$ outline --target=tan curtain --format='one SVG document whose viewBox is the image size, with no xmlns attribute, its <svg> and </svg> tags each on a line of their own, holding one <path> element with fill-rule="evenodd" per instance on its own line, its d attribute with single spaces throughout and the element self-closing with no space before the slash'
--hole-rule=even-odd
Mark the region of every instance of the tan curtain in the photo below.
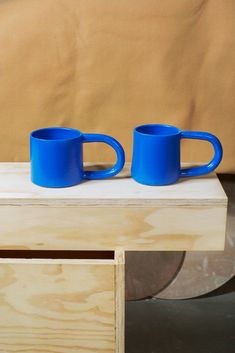
<svg viewBox="0 0 235 353">
<path fill-rule="evenodd" d="M 205 130 L 216 134 L 221 140 L 224 147 L 224 159 L 218 171 L 225 172 L 235 172 L 235 22 L 235 1 L 231 0 L 128 0 L 0 0 L 0 157 L 0 161 L 20 161 L 29 159 L 28 147 L 28 134 L 33 129 L 46 126 L 70 126 L 85 132 L 98 132 L 113 135 L 122 143 L 127 153 L 127 160 L 131 160 L 132 138 L 132 128 L 138 124 L 147 123 L 169 123 L 184 129 Z M 207 143 L 187 140 L 182 145 L 183 159 L 189 161 L 207 161 L 212 155 L 212 149 Z M 86 160 L 111 161 L 114 156 L 109 147 L 85 145 Z"/>
</svg>

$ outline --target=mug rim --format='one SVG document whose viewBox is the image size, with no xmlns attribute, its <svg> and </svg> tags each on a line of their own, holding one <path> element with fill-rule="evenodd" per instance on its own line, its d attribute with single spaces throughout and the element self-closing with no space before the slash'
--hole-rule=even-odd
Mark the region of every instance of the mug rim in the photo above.
<svg viewBox="0 0 235 353">
<path fill-rule="evenodd" d="M 52 142 L 53 141 L 70 141 L 78 138 L 82 136 L 82 135 L 81 131 L 76 129 L 64 127 L 58 127 L 54 126 L 56 127 L 50 127 L 42 128 L 34 130 L 30 133 L 30 137 L 37 140 L 44 141 Z M 39 133 L 39 134 L 45 132 L 45 131 L 49 131 L 52 130 L 62 130 L 66 132 L 72 132 L 78 135 L 75 136 L 62 138 L 44 138 L 36 136 L 35 135 Z"/>
<path fill-rule="evenodd" d="M 150 136 L 150 137 L 154 136 L 161 137 L 175 136 L 181 133 L 181 130 L 175 126 L 167 124 L 156 124 L 152 123 L 154 124 L 143 124 L 138 126 L 134 128 L 134 132 L 146 136 Z M 147 127 L 158 127 L 162 128 L 163 127 L 168 129 L 171 130 L 171 133 L 147 133 L 140 130 Z"/>
</svg>

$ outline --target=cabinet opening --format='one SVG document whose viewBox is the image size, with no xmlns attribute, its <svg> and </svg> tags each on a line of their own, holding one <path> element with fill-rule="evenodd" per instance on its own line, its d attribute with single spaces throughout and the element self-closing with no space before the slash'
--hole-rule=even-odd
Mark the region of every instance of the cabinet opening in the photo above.
<svg viewBox="0 0 235 353">
<path fill-rule="evenodd" d="M 42 259 L 95 259 L 114 260 L 115 256 L 114 251 L 86 251 L 64 250 L 0 250 L 0 258 L 8 258 L 37 259 L 35 258 Z"/>
</svg>

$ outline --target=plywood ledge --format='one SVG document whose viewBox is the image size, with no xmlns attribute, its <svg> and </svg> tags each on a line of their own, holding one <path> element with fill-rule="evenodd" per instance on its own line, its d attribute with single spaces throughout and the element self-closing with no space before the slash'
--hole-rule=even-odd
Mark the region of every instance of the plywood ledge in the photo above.
<svg viewBox="0 0 235 353">
<path fill-rule="evenodd" d="M 0 249 L 56 250 L 62 249 L 69 250 L 115 250 L 119 249 L 140 251 L 155 250 L 184 250 L 188 251 L 207 250 L 223 250 L 225 241 L 225 232 L 227 205 L 227 197 L 215 173 L 197 178 L 184 179 L 175 184 L 162 187 L 154 187 L 138 184 L 129 177 L 129 168 L 127 164 L 121 174 L 112 179 L 88 181 L 70 188 L 50 189 L 39 187 L 31 183 L 29 175 L 29 163 L 0 163 Z"/>
<path fill-rule="evenodd" d="M 40 350 L 40 352 L 58 351 L 59 346 L 61 353 L 75 352 L 82 353 L 86 351 L 97 353 L 102 352 L 112 353 L 116 352 L 121 353 L 125 351 L 117 351 L 116 320 L 116 282 L 116 266 L 113 260 L 93 260 L 87 261 L 83 260 L 35 259 L 1 259 L 0 266 L 1 299 L 0 314 L 0 343 L 1 351 L 7 352 L 20 351 L 24 352 L 29 350 L 33 352 Z"/>
<path fill-rule="evenodd" d="M 162 207 L 195 206 L 226 205 L 227 198 L 215 173 L 199 177 L 181 179 L 175 184 L 164 186 L 158 186 L 154 187 L 140 184 L 134 181 L 130 176 L 130 164 L 127 162 L 122 172 L 113 178 L 104 180 L 91 180 L 72 187 L 55 189 L 51 188 L 44 188 L 33 184 L 30 180 L 30 168 L 29 163 L 0 163 L 0 205 L 17 206 L 66 207 L 103 207 L 107 206 L 124 207 Z M 98 163 L 95 168 L 101 169 L 107 167 L 102 163 Z"/>
</svg>

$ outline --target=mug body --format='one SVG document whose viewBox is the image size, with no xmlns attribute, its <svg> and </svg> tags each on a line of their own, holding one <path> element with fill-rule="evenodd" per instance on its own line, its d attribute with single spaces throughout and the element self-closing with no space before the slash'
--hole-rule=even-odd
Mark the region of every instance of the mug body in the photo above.
<svg viewBox="0 0 235 353">
<path fill-rule="evenodd" d="M 178 128 L 168 125 L 152 124 L 138 126 L 134 130 L 134 136 L 133 151 L 131 173 L 132 178 L 140 183 L 148 185 L 165 185 L 174 183 L 179 179 L 180 173 L 180 136 L 181 132 Z"/>
<path fill-rule="evenodd" d="M 79 130 L 67 128 L 55 127 L 50 128 L 45 128 L 33 131 L 30 135 L 30 151 L 31 173 L 31 178 L 32 182 L 40 186 L 47 187 L 65 187 L 79 184 L 83 178 L 82 134 Z"/>
</svg>

